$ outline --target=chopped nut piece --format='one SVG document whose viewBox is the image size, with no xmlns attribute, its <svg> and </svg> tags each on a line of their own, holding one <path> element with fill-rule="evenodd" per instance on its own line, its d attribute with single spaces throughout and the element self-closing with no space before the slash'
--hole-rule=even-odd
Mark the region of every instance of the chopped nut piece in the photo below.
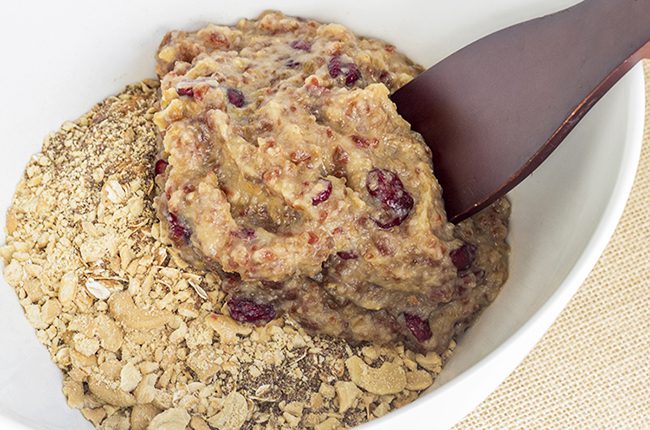
<svg viewBox="0 0 650 430">
<path fill-rule="evenodd" d="M 283 411 L 296 417 L 301 417 L 303 412 L 304 407 L 304 403 L 295 401 L 294 401 L 285 405 L 282 409 Z"/>
<path fill-rule="evenodd" d="M 429 373 L 425 371 L 419 370 L 414 371 L 406 373 L 406 389 L 411 390 L 420 391 L 426 389 L 433 384 L 433 379 Z"/>
<path fill-rule="evenodd" d="M 30 278 L 23 282 L 23 287 L 29 299 L 33 303 L 37 303 L 43 298 L 44 294 L 40 281 L 38 279 Z"/>
<path fill-rule="evenodd" d="M 106 412 L 103 408 L 99 407 L 94 409 L 90 408 L 81 408 L 81 412 L 85 418 L 92 422 L 97 428 L 106 416 Z"/>
<path fill-rule="evenodd" d="M 88 357 L 92 356 L 99 350 L 100 344 L 98 340 L 93 338 L 86 338 L 82 333 L 78 333 L 73 336 L 75 346 L 75 350 Z"/>
<path fill-rule="evenodd" d="M 328 418 L 324 421 L 314 426 L 314 430 L 333 430 L 343 428 L 340 423 L 336 418 L 331 417 L 329 418 Z"/>
<path fill-rule="evenodd" d="M 207 324 L 218 334 L 222 343 L 233 343 L 238 342 L 238 335 L 247 336 L 252 332 L 252 328 L 238 323 L 228 316 L 215 314 L 210 314 L 206 320 Z"/>
<path fill-rule="evenodd" d="M 122 201 L 126 194 L 120 183 L 116 179 L 111 179 L 106 181 L 102 190 L 105 196 L 110 202 L 114 203 L 118 203 Z"/>
<path fill-rule="evenodd" d="M 12 260 L 4 269 L 4 278 L 8 284 L 15 288 L 18 288 L 20 284 L 25 278 L 25 273 L 21 264 L 16 260 Z"/>
<path fill-rule="evenodd" d="M 406 388 L 406 378 L 404 369 L 400 366 L 394 363 L 386 362 L 378 369 L 368 366 L 359 356 L 353 356 L 346 360 L 346 366 L 353 382 L 357 385 L 374 394 L 382 395 L 399 393 Z"/>
<path fill-rule="evenodd" d="M 131 411 L 130 419 L 131 429 L 134 430 L 146 430 L 153 418 L 160 413 L 160 409 L 152 404 L 136 404 Z"/>
<path fill-rule="evenodd" d="M 128 292 L 121 292 L 111 296 L 109 300 L 109 308 L 114 318 L 129 328 L 146 330 L 150 329 L 159 328 L 168 322 L 170 318 L 169 312 L 163 311 L 146 311 L 138 308 Z"/>
<path fill-rule="evenodd" d="M 112 388 L 108 385 L 92 377 L 88 383 L 88 387 L 91 392 L 105 403 L 118 407 L 127 407 L 132 406 L 136 403 L 134 397 L 130 394 L 116 388 Z"/>
<path fill-rule="evenodd" d="M 385 415 L 389 412 L 390 412 L 390 406 L 387 402 L 383 402 L 378 405 L 378 406 L 374 408 L 372 412 L 375 417 L 381 417 Z"/>
<path fill-rule="evenodd" d="M 330 399 L 334 398 L 335 394 L 335 388 L 332 386 L 323 382 L 320 386 L 319 389 L 319 393 L 324 397 L 328 399 Z"/>
<path fill-rule="evenodd" d="M 83 261 L 87 263 L 93 263 L 97 262 L 111 252 L 114 245 L 115 238 L 112 234 L 97 238 L 89 238 L 80 246 L 79 250 Z"/>
<path fill-rule="evenodd" d="M 108 416 L 102 423 L 100 427 L 101 430 L 131 430 L 130 425 L 129 419 L 125 412 L 119 411 Z"/>
<path fill-rule="evenodd" d="M 352 407 L 357 399 L 362 393 L 356 385 L 356 384 L 352 382 L 342 381 L 337 381 L 334 386 L 336 391 L 339 404 L 339 413 L 343 414 L 351 407 Z"/>
<path fill-rule="evenodd" d="M 219 356 L 213 348 L 209 347 L 200 347 L 200 348 L 191 352 L 188 358 L 188 365 L 196 374 L 199 380 L 206 382 L 212 378 L 221 367 L 218 363 L 218 358 Z"/>
<path fill-rule="evenodd" d="M 300 424 L 301 418 L 293 415 L 283 411 L 282 416 L 290 427 L 294 428 L 296 427 Z"/>
<path fill-rule="evenodd" d="M 60 302 L 56 299 L 51 299 L 46 302 L 43 306 L 41 310 L 42 313 L 41 317 L 44 323 L 49 325 L 61 314 L 62 308 Z"/>
<path fill-rule="evenodd" d="M 239 430 L 246 420 L 248 413 L 248 406 L 246 400 L 242 395 L 235 391 L 232 391 L 225 399 L 223 405 L 223 410 L 208 420 L 208 424 L 221 430 Z"/>
<path fill-rule="evenodd" d="M 81 382 L 75 381 L 69 378 L 64 379 L 63 391 L 67 398 L 68 405 L 73 408 L 81 409 L 84 405 L 84 393 L 83 386 Z"/>
<path fill-rule="evenodd" d="M 442 368 L 442 358 L 436 353 L 432 351 L 425 355 L 417 354 L 416 357 L 416 362 L 422 367 L 427 370 L 434 372 L 440 372 Z"/>
<path fill-rule="evenodd" d="M 120 375 L 120 389 L 126 392 L 130 392 L 134 390 L 142 379 L 142 375 L 132 362 L 128 362 L 121 370 Z"/>
<path fill-rule="evenodd" d="M 191 417 L 186 410 L 179 408 L 171 408 L 155 416 L 151 421 L 148 427 L 148 430 L 185 430 L 190 421 Z"/>
<path fill-rule="evenodd" d="M 86 289 L 91 295 L 97 299 L 101 300 L 105 300 L 109 298 L 111 294 L 110 290 L 109 290 L 100 282 L 96 281 L 90 277 L 85 284 Z"/>
<path fill-rule="evenodd" d="M 155 384 L 158 377 L 154 374 L 149 374 L 144 376 L 136 388 L 133 393 L 138 404 L 143 404 L 150 403 L 154 401 L 156 394 Z"/>
<path fill-rule="evenodd" d="M 190 421 L 190 427 L 194 430 L 211 430 L 207 423 L 204 420 L 197 416 L 193 416 Z"/>
<path fill-rule="evenodd" d="M 77 286 L 78 280 L 76 276 L 73 272 L 69 272 L 64 275 L 61 279 L 58 295 L 59 300 L 62 305 L 65 306 L 69 304 L 74 300 L 77 290 Z"/>
</svg>

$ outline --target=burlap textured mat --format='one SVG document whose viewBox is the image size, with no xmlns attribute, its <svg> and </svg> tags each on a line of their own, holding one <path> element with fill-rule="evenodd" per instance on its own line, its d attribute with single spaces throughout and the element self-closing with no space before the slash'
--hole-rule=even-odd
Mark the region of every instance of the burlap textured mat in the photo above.
<svg viewBox="0 0 650 430">
<path fill-rule="evenodd" d="M 647 111 L 642 157 L 634 186 L 623 216 L 610 243 L 589 277 L 552 327 L 521 365 L 475 410 L 456 426 L 454 430 L 477 429 L 623 429 L 650 430 L 650 102 Z M 645 66 L 647 94 L 650 101 L 650 63 L 646 62 Z"/>
</svg>

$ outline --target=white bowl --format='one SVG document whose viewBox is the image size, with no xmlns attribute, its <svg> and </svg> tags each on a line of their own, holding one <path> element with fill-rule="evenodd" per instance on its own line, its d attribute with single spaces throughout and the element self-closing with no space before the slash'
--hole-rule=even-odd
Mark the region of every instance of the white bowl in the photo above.
<svg viewBox="0 0 650 430">
<path fill-rule="evenodd" d="M 315 2 L 291 0 L 231 2 L 212 0 L 182 2 L 167 0 L 93 2 L 79 1 L 43 2 L 23 0 L 0 5 L 0 35 L 3 57 L 0 79 L 3 83 L 0 130 L 3 152 L 0 161 L 2 223 L 15 186 L 31 154 L 38 151 L 43 137 L 66 120 L 75 118 L 109 94 L 119 91 L 125 84 L 153 75 L 153 54 L 162 36 L 168 29 L 193 29 L 207 22 L 234 23 L 239 17 L 254 17 L 268 7 L 290 14 L 343 23 L 358 33 L 387 39 L 423 65 L 430 65 L 479 37 L 517 22 L 570 6 L 577 0 L 465 0 L 461 2 L 430 0 L 395 2 L 334 0 Z M 618 84 L 593 110 L 541 168 L 509 195 L 513 201 L 511 275 L 500 296 L 461 341 L 456 353 L 430 392 L 409 406 L 367 425 L 369 429 L 402 426 L 431 429 L 449 427 L 472 409 L 510 373 L 545 332 L 589 273 L 613 232 L 629 194 L 640 153 L 644 113 L 644 89 L 642 69 L 637 68 Z M 68 409 L 61 391 L 61 376 L 24 317 L 13 290 L 2 281 L 0 293 L 0 429 L 92 429 L 76 410 Z"/>
</svg>

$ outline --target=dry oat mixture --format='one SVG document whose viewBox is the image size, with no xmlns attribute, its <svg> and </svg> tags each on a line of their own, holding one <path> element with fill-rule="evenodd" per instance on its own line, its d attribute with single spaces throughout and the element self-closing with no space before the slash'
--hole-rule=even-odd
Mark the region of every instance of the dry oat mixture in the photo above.
<svg viewBox="0 0 650 430">
<path fill-rule="evenodd" d="M 447 223 L 425 145 L 398 116 L 386 97 L 420 70 L 384 42 L 358 38 L 344 28 L 270 14 L 230 27 L 209 26 L 197 33 L 174 32 L 161 44 L 158 73 L 163 77 L 162 92 L 154 80 L 141 82 L 95 106 L 89 113 L 49 136 L 27 167 L 7 217 L 7 243 L 0 249 L 6 281 L 14 287 L 27 317 L 65 375 L 63 389 L 71 407 L 77 408 L 99 429 L 250 429 L 311 428 L 323 430 L 355 426 L 410 402 L 431 385 L 456 343 L 451 338 L 465 329 L 481 309 L 494 299 L 507 274 L 507 223 L 510 205 L 504 200 L 456 227 Z M 217 225 L 197 220 L 205 206 L 192 206 L 192 192 L 210 207 L 224 209 L 209 198 L 219 191 L 228 197 L 232 230 L 215 232 Z M 291 249 L 262 264 L 250 264 L 250 255 L 261 248 L 270 252 Z M 239 55 L 248 47 L 268 57 Z M 218 238 L 235 234 L 236 242 L 223 245 Z M 217 253 L 209 248 L 210 239 L 220 243 Z M 346 240 L 329 235 L 339 227 Z M 261 72 L 268 80 L 261 83 L 252 78 Z M 164 107 L 154 122 L 160 96 Z M 207 136 L 220 149 L 205 147 Z M 340 335 L 356 342 L 320 335 Z M 370 339 L 387 345 L 358 343 Z"/>
<path fill-rule="evenodd" d="M 308 335 L 291 319 L 279 318 L 262 327 L 241 325 L 228 318 L 218 276 L 190 268 L 168 244 L 160 241 L 160 227 L 152 206 L 157 138 L 153 119 L 157 82 L 148 80 L 102 102 L 74 123 L 70 122 L 46 139 L 41 152 L 32 158 L 19 185 L 7 219 L 7 243 L 0 250 L 5 263 L 4 277 L 15 289 L 27 317 L 65 376 L 63 389 L 71 407 L 77 408 L 99 429 L 238 429 L 313 428 L 321 430 L 358 425 L 413 400 L 433 382 L 448 354 L 417 354 L 402 347 L 349 346 L 344 340 Z"/>
</svg>

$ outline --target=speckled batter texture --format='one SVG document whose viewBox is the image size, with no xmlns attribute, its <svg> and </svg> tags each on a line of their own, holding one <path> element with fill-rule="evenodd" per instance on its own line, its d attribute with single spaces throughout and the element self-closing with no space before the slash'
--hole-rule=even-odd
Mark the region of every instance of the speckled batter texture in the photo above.
<svg viewBox="0 0 650 430">
<path fill-rule="evenodd" d="M 510 205 L 504 199 L 457 227 L 447 222 L 428 147 L 400 116 L 388 96 L 423 70 L 383 41 L 359 37 L 340 25 L 318 23 L 272 12 L 230 27 L 210 25 L 196 32 L 171 32 L 165 37 L 158 52 L 158 73 L 161 78 L 161 111 L 154 117 L 164 140 L 156 171 L 161 192 L 157 200 L 158 214 L 170 239 L 188 262 L 220 273 L 229 296 L 228 311 L 236 321 L 262 324 L 287 311 L 309 331 L 380 344 L 402 341 L 413 350 L 445 352 L 453 336 L 463 331 L 481 309 L 492 301 L 507 277 L 507 227 Z"/>
</svg>

